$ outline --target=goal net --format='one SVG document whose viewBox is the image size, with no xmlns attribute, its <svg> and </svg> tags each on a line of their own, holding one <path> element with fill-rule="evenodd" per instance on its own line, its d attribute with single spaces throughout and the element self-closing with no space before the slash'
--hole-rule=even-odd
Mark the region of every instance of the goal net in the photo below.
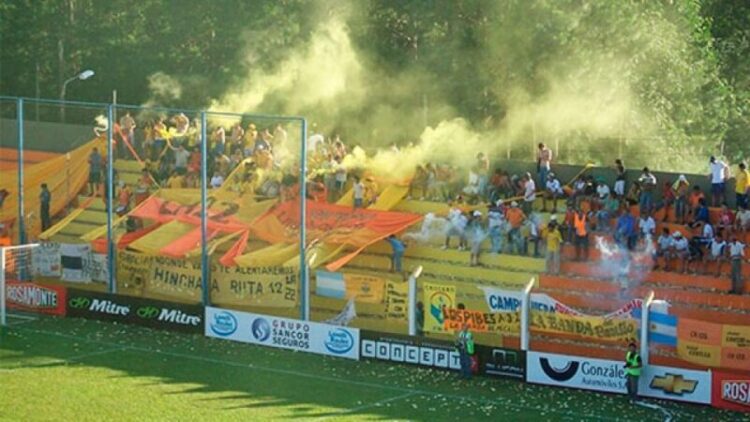
<svg viewBox="0 0 750 422">
<path fill-rule="evenodd" d="M 32 252 L 39 244 L 27 244 L 25 245 L 19 245 L 0 247 L 0 325 L 4 326 L 7 325 L 7 298 L 8 286 L 13 283 L 28 282 L 32 280 L 33 273 L 32 268 Z"/>
</svg>

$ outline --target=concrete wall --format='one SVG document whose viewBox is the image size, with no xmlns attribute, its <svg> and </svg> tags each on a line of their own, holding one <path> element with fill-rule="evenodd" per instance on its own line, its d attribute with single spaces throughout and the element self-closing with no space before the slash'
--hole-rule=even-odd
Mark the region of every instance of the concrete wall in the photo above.
<svg viewBox="0 0 750 422">
<path fill-rule="evenodd" d="M 93 139 L 93 125 L 68 124 L 49 122 L 39 122 L 28 120 L 24 122 L 25 148 L 32 150 L 38 150 L 54 152 L 67 152 Z M 17 121 L 14 119 L 0 118 L 0 147 L 11 148 L 17 148 L 18 143 L 17 134 Z"/>
</svg>

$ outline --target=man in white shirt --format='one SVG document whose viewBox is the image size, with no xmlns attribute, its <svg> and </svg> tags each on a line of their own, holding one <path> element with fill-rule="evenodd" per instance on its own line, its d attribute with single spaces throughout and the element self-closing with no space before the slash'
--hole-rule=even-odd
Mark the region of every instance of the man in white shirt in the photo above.
<svg viewBox="0 0 750 422">
<path fill-rule="evenodd" d="M 687 263 L 689 256 L 688 242 L 686 238 L 679 232 L 675 231 L 672 236 L 673 238 L 671 250 L 669 257 L 672 259 L 679 259 L 681 262 L 681 272 L 686 273 Z"/>
<path fill-rule="evenodd" d="M 712 206 L 717 207 L 725 201 L 725 183 L 728 178 L 729 170 L 729 166 L 724 161 L 717 159 L 713 156 L 711 156 L 709 165 L 710 169 L 709 179 L 710 179 L 712 186 L 711 192 L 712 196 Z"/>
<path fill-rule="evenodd" d="M 553 156 L 552 150 L 543 143 L 539 143 L 538 145 L 537 166 L 540 185 L 543 185 L 547 180 L 547 176 L 551 169 L 551 163 Z"/>
<path fill-rule="evenodd" d="M 750 210 L 747 206 L 743 206 L 740 210 L 736 215 L 735 220 L 735 230 L 744 233 L 750 231 Z"/>
<path fill-rule="evenodd" d="M 731 274 L 732 288 L 731 293 L 738 294 L 743 294 L 742 266 L 743 258 L 744 258 L 745 244 L 739 241 L 736 236 L 733 235 L 729 247 L 729 251 L 731 266 Z"/>
<path fill-rule="evenodd" d="M 504 216 L 501 208 L 502 204 L 502 200 L 498 200 L 495 205 L 496 206 L 490 208 L 488 214 L 488 227 L 491 244 L 491 251 L 494 253 L 501 253 L 503 244 L 502 246 L 504 220 Z"/>
<path fill-rule="evenodd" d="M 211 187 L 217 189 L 215 188 L 220 188 L 223 183 L 224 179 L 220 173 L 219 172 L 215 172 L 210 182 Z"/>
<path fill-rule="evenodd" d="M 543 199 L 543 207 L 542 212 L 547 212 L 547 200 L 552 198 L 553 204 L 552 213 L 557 213 L 557 200 L 563 196 L 563 191 L 560 182 L 556 177 L 554 173 L 550 172 L 547 176 L 546 185 L 546 194 Z"/>
<path fill-rule="evenodd" d="M 639 228 L 641 239 L 651 239 L 655 234 L 656 225 L 655 221 L 651 215 L 648 211 L 646 214 L 641 216 L 639 220 Z"/>
<path fill-rule="evenodd" d="M 365 188 L 359 177 L 355 177 L 355 181 L 353 186 L 354 208 L 362 208 L 364 200 L 364 194 Z"/>
<path fill-rule="evenodd" d="M 535 183 L 529 172 L 524 175 L 524 203 L 523 207 L 524 213 L 528 215 L 532 212 L 533 208 L 533 204 L 536 198 L 536 188 Z"/>
<path fill-rule="evenodd" d="M 727 243 L 723 238 L 721 233 L 718 233 L 711 241 L 708 245 L 708 252 L 704 257 L 704 264 L 703 273 L 708 274 L 708 266 L 710 262 L 716 262 L 716 269 L 715 276 L 720 278 L 722 263 L 726 261 L 727 249 Z"/>
</svg>

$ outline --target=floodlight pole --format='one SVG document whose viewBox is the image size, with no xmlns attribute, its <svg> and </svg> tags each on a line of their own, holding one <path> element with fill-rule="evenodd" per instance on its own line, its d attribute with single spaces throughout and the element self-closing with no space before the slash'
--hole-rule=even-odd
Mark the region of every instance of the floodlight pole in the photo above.
<svg viewBox="0 0 750 422">
<path fill-rule="evenodd" d="M 117 293 L 117 289 L 115 273 L 115 245 L 113 239 L 113 218 L 112 214 L 114 210 L 113 206 L 114 188 L 113 180 L 114 174 L 113 164 L 114 165 L 112 144 L 113 140 L 113 104 L 107 105 L 107 117 L 108 121 L 107 130 L 107 175 L 106 179 L 107 189 L 107 195 L 105 199 L 107 206 L 107 211 L 106 215 L 107 223 L 107 253 L 108 257 L 107 261 L 109 281 L 109 292 L 113 294 Z"/>
<path fill-rule="evenodd" d="M 208 143 L 207 134 L 207 116 L 205 111 L 201 111 L 201 175 L 200 179 L 201 201 L 201 259 L 202 301 L 204 306 L 210 306 L 210 286 L 209 279 L 210 275 L 209 258 L 207 247 L 208 238 L 207 223 L 207 143 Z"/>
<path fill-rule="evenodd" d="M 17 98 L 17 130 L 18 152 L 18 170 L 17 174 L 18 180 L 18 233 L 19 244 L 26 244 L 25 216 L 24 201 L 24 140 L 25 136 L 24 131 L 24 98 Z"/>
<path fill-rule="evenodd" d="M 309 315 L 306 309 L 309 309 L 309 300 L 308 265 L 306 255 L 306 187 L 307 131 L 307 124 L 305 119 L 301 119 L 301 127 L 300 131 L 301 147 L 300 170 L 299 180 L 300 186 L 300 205 L 299 209 L 300 215 L 299 241 L 300 271 L 300 314 L 302 320 L 307 320 Z"/>
</svg>

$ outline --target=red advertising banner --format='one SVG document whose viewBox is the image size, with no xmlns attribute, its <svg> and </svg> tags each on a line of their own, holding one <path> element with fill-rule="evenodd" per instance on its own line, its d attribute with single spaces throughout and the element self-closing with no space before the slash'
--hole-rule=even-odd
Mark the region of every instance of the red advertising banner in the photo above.
<svg viewBox="0 0 750 422">
<path fill-rule="evenodd" d="M 66 312 L 66 288 L 61 286 L 47 285 L 41 285 L 29 282 L 22 282 L 8 281 L 6 285 L 6 300 L 8 308 L 64 316 Z"/>
<path fill-rule="evenodd" d="M 738 373 L 733 373 L 718 371 L 712 372 L 712 406 L 725 409 L 746 412 L 750 412 L 750 375 L 742 375 Z"/>
</svg>

